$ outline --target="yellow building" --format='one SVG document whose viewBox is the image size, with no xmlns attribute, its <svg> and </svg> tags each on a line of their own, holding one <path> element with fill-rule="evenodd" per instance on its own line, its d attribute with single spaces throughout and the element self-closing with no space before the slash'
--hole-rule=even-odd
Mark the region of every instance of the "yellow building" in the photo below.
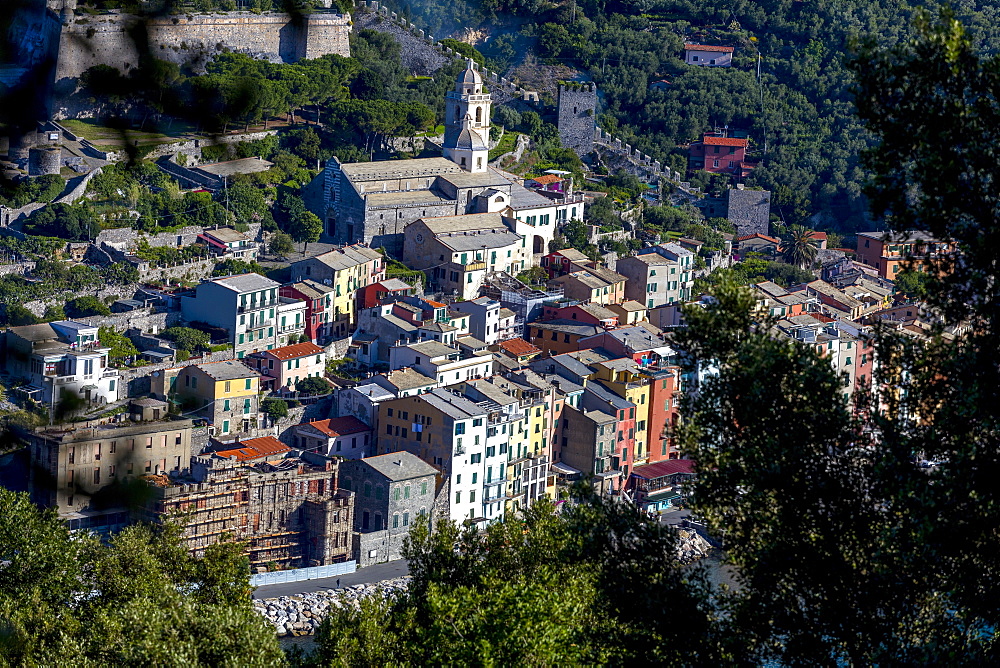
<svg viewBox="0 0 1000 668">
<path fill-rule="evenodd" d="M 649 440 L 650 378 L 642 373 L 637 364 L 628 357 L 596 363 L 592 365 L 596 372 L 594 379 L 613 393 L 635 404 L 636 408 L 636 423 L 634 461 L 636 466 L 648 463 L 649 457 Z"/>
<path fill-rule="evenodd" d="M 153 395 L 170 402 L 185 415 L 197 415 L 209 419 L 217 436 L 245 432 L 258 426 L 260 385 L 260 375 L 239 361 L 232 360 L 220 362 L 172 368 L 150 378 Z"/>
<path fill-rule="evenodd" d="M 309 279 L 331 287 L 333 300 L 333 319 L 330 329 L 330 334 L 338 338 L 350 333 L 352 326 L 357 323 L 356 312 L 357 290 L 385 279 L 385 266 L 383 254 L 360 243 L 333 250 L 293 263 L 290 267 L 291 275 L 294 281 Z"/>
</svg>

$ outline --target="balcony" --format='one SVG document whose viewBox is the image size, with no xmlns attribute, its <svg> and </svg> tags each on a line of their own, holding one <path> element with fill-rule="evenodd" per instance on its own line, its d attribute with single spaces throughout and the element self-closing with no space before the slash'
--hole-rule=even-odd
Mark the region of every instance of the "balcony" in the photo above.
<svg viewBox="0 0 1000 668">
<path fill-rule="evenodd" d="M 245 305 L 239 305 L 237 308 L 237 314 L 243 314 L 260 310 L 265 308 L 276 307 L 280 303 L 277 301 L 266 301 L 268 302 L 253 303 Z"/>
<path fill-rule="evenodd" d="M 487 266 L 485 261 L 473 261 L 463 265 L 464 271 L 471 271 L 486 270 Z"/>
</svg>

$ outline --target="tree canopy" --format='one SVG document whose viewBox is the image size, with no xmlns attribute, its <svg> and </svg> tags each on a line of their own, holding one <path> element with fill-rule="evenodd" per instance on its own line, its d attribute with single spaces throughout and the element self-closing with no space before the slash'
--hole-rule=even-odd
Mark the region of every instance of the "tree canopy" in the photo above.
<svg viewBox="0 0 1000 668">
<path fill-rule="evenodd" d="M 271 630 L 250 604 L 249 567 L 239 542 L 210 545 L 203 559 L 194 559 L 181 544 L 177 527 L 131 526 L 104 543 L 83 533 L 71 534 L 54 510 L 40 510 L 24 495 L 0 488 L 0 623 L 0 665 L 278 665 L 284 659 Z"/>
</svg>

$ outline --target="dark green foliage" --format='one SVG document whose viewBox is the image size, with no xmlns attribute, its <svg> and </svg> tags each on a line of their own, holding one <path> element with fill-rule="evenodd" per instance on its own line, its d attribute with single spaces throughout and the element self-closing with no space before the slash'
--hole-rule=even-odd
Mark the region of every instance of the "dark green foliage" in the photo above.
<svg viewBox="0 0 1000 668">
<path fill-rule="evenodd" d="M 14 208 L 19 208 L 33 202 L 50 202 L 60 195 L 65 187 L 65 180 L 60 175 L 46 175 L 14 183 L 5 181 L 0 182 L 0 204 Z"/>
<path fill-rule="evenodd" d="M 196 329 L 188 327 L 175 326 L 167 329 L 162 332 L 161 336 L 166 339 L 172 341 L 177 345 L 178 349 L 189 353 L 195 353 L 201 350 L 208 350 L 210 342 L 210 335 L 206 332 Z"/>
<path fill-rule="evenodd" d="M 36 324 L 40 321 L 33 313 L 23 306 L 19 304 L 8 304 L 5 309 L 5 320 L 7 325 L 12 326 L 19 326 Z"/>
<path fill-rule="evenodd" d="M 248 273 L 257 273 L 261 275 L 266 275 L 267 271 L 263 266 L 256 262 L 252 261 L 247 261 L 236 258 L 229 258 L 217 264 L 213 271 L 213 276 L 227 276 Z"/>
<path fill-rule="evenodd" d="M 89 295 L 75 298 L 68 301 L 65 306 L 65 312 L 71 318 L 83 317 L 97 315 L 110 315 L 110 310 L 106 304 L 95 296 Z"/>
<path fill-rule="evenodd" d="M 34 235 L 57 237 L 73 241 L 92 241 L 100 231 L 100 225 L 89 208 L 85 205 L 73 205 L 60 203 L 47 206 L 33 213 L 25 224 L 25 232 Z"/>
<path fill-rule="evenodd" d="M 102 345 L 110 348 L 109 357 L 113 362 L 117 362 L 138 356 L 139 352 L 130 339 L 109 327 L 100 327 L 98 338 Z"/>
<path fill-rule="evenodd" d="M 709 644 L 711 616 L 697 573 L 681 571 L 672 557 L 674 537 L 671 531 L 621 505 L 593 498 L 580 489 L 587 502 L 581 505 L 564 505 L 557 516 L 552 505 L 544 501 L 525 511 L 523 519 L 508 518 L 488 526 L 484 534 L 441 521 L 429 532 L 425 521 L 413 526 L 405 552 L 413 579 L 407 593 L 392 601 L 368 600 L 359 610 L 349 607 L 331 612 L 317 637 L 319 663 L 353 665 L 436 665 L 453 662 L 465 665 L 707 664 L 724 656 Z"/>
<path fill-rule="evenodd" d="M 528 269 L 518 274 L 516 278 L 523 283 L 530 285 L 544 285 L 549 278 L 546 270 L 539 266 L 533 266 Z"/>
<path fill-rule="evenodd" d="M 717 269 L 707 276 L 703 278 L 696 279 L 693 291 L 697 293 L 708 291 L 714 286 L 727 282 L 731 282 L 737 285 L 745 286 L 767 280 L 772 281 L 785 287 L 815 280 L 815 275 L 811 272 L 783 262 L 773 261 L 755 253 L 751 253 L 740 262 L 729 268 Z"/>
<path fill-rule="evenodd" d="M 0 619 L 4 619 L 4 633 L 0 638 L 0 656 L 11 665 L 279 665 L 283 658 L 272 631 L 253 609 L 250 601 L 249 567 L 239 542 L 208 547 L 204 559 L 196 560 L 181 546 L 179 528 L 130 527 L 106 543 L 85 534 L 71 534 L 53 510 L 38 510 L 26 496 L 0 489 L 0 551 L 7 563 L 0 570 Z"/>
<path fill-rule="evenodd" d="M 450 48 L 465 58 L 470 58 L 481 68 L 486 67 L 486 61 L 482 54 L 471 45 L 451 38 L 439 40 L 442 45 Z"/>
<path fill-rule="evenodd" d="M 925 272 L 917 270 L 909 270 L 898 273 L 894 282 L 896 290 L 913 299 L 921 299 L 926 298 L 928 293 L 927 289 L 928 283 L 931 279 L 930 275 Z"/>
<path fill-rule="evenodd" d="M 53 304 L 46 307 L 45 311 L 42 317 L 42 321 L 47 322 L 62 320 L 66 320 L 66 314 L 63 305 Z"/>
<path fill-rule="evenodd" d="M 260 405 L 261 411 L 269 417 L 272 421 L 287 417 L 288 413 L 288 404 L 285 400 L 269 397 L 263 400 Z"/>
<path fill-rule="evenodd" d="M 800 268 L 808 268 L 814 265 L 818 250 L 810 235 L 811 231 L 801 226 L 792 226 L 782 240 L 782 253 L 786 262 Z"/>
<path fill-rule="evenodd" d="M 124 262 L 118 262 L 107 265 L 100 270 L 102 275 L 109 285 L 125 285 L 138 283 L 140 279 L 139 271 L 134 265 Z"/>
<path fill-rule="evenodd" d="M 269 251 L 273 254 L 280 257 L 285 257 L 294 252 L 293 238 L 284 232 L 277 232 L 271 239 L 269 246 Z"/>
<path fill-rule="evenodd" d="M 330 393 L 332 389 L 329 383 L 321 377 L 308 377 L 300 380 L 296 385 L 296 391 L 309 395 L 322 395 Z"/>
</svg>

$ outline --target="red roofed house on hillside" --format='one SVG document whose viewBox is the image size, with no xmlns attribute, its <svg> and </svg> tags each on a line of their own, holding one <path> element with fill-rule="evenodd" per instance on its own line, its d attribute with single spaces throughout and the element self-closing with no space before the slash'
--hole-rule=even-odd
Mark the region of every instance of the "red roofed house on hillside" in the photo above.
<svg viewBox="0 0 1000 668">
<path fill-rule="evenodd" d="M 684 45 L 685 57 L 685 63 L 691 65 L 714 67 L 731 67 L 734 47 L 707 45 L 688 43 Z"/>
<path fill-rule="evenodd" d="M 354 416 L 345 416 L 336 418 L 312 421 L 297 425 L 294 429 L 295 444 L 301 449 L 332 457 L 342 457 L 350 459 L 360 459 L 374 454 L 372 427 Z"/>
<path fill-rule="evenodd" d="M 324 349 L 311 342 L 307 342 L 254 353 L 243 359 L 244 363 L 262 374 L 261 384 L 275 391 L 291 392 L 300 380 L 311 377 L 324 377 L 327 354 Z"/>
<path fill-rule="evenodd" d="M 827 249 L 828 239 L 827 233 L 818 231 L 809 231 L 808 235 L 818 249 Z"/>
<path fill-rule="evenodd" d="M 563 179 L 554 174 L 545 174 L 543 175 L 526 179 L 525 186 L 531 188 L 551 192 L 564 193 Z"/>
<path fill-rule="evenodd" d="M 215 456 L 225 459 L 229 459 L 235 457 L 237 461 L 244 462 L 258 460 L 279 459 L 283 457 L 285 453 L 289 452 L 290 448 L 273 437 L 269 436 L 239 441 L 232 443 L 237 447 L 214 451 Z"/>
<path fill-rule="evenodd" d="M 693 142 L 689 148 L 689 169 L 693 171 L 703 170 L 713 173 L 731 174 L 738 177 L 742 177 L 747 169 L 746 156 L 749 139 L 743 138 L 714 136 L 706 132 L 700 142 Z"/>
</svg>

